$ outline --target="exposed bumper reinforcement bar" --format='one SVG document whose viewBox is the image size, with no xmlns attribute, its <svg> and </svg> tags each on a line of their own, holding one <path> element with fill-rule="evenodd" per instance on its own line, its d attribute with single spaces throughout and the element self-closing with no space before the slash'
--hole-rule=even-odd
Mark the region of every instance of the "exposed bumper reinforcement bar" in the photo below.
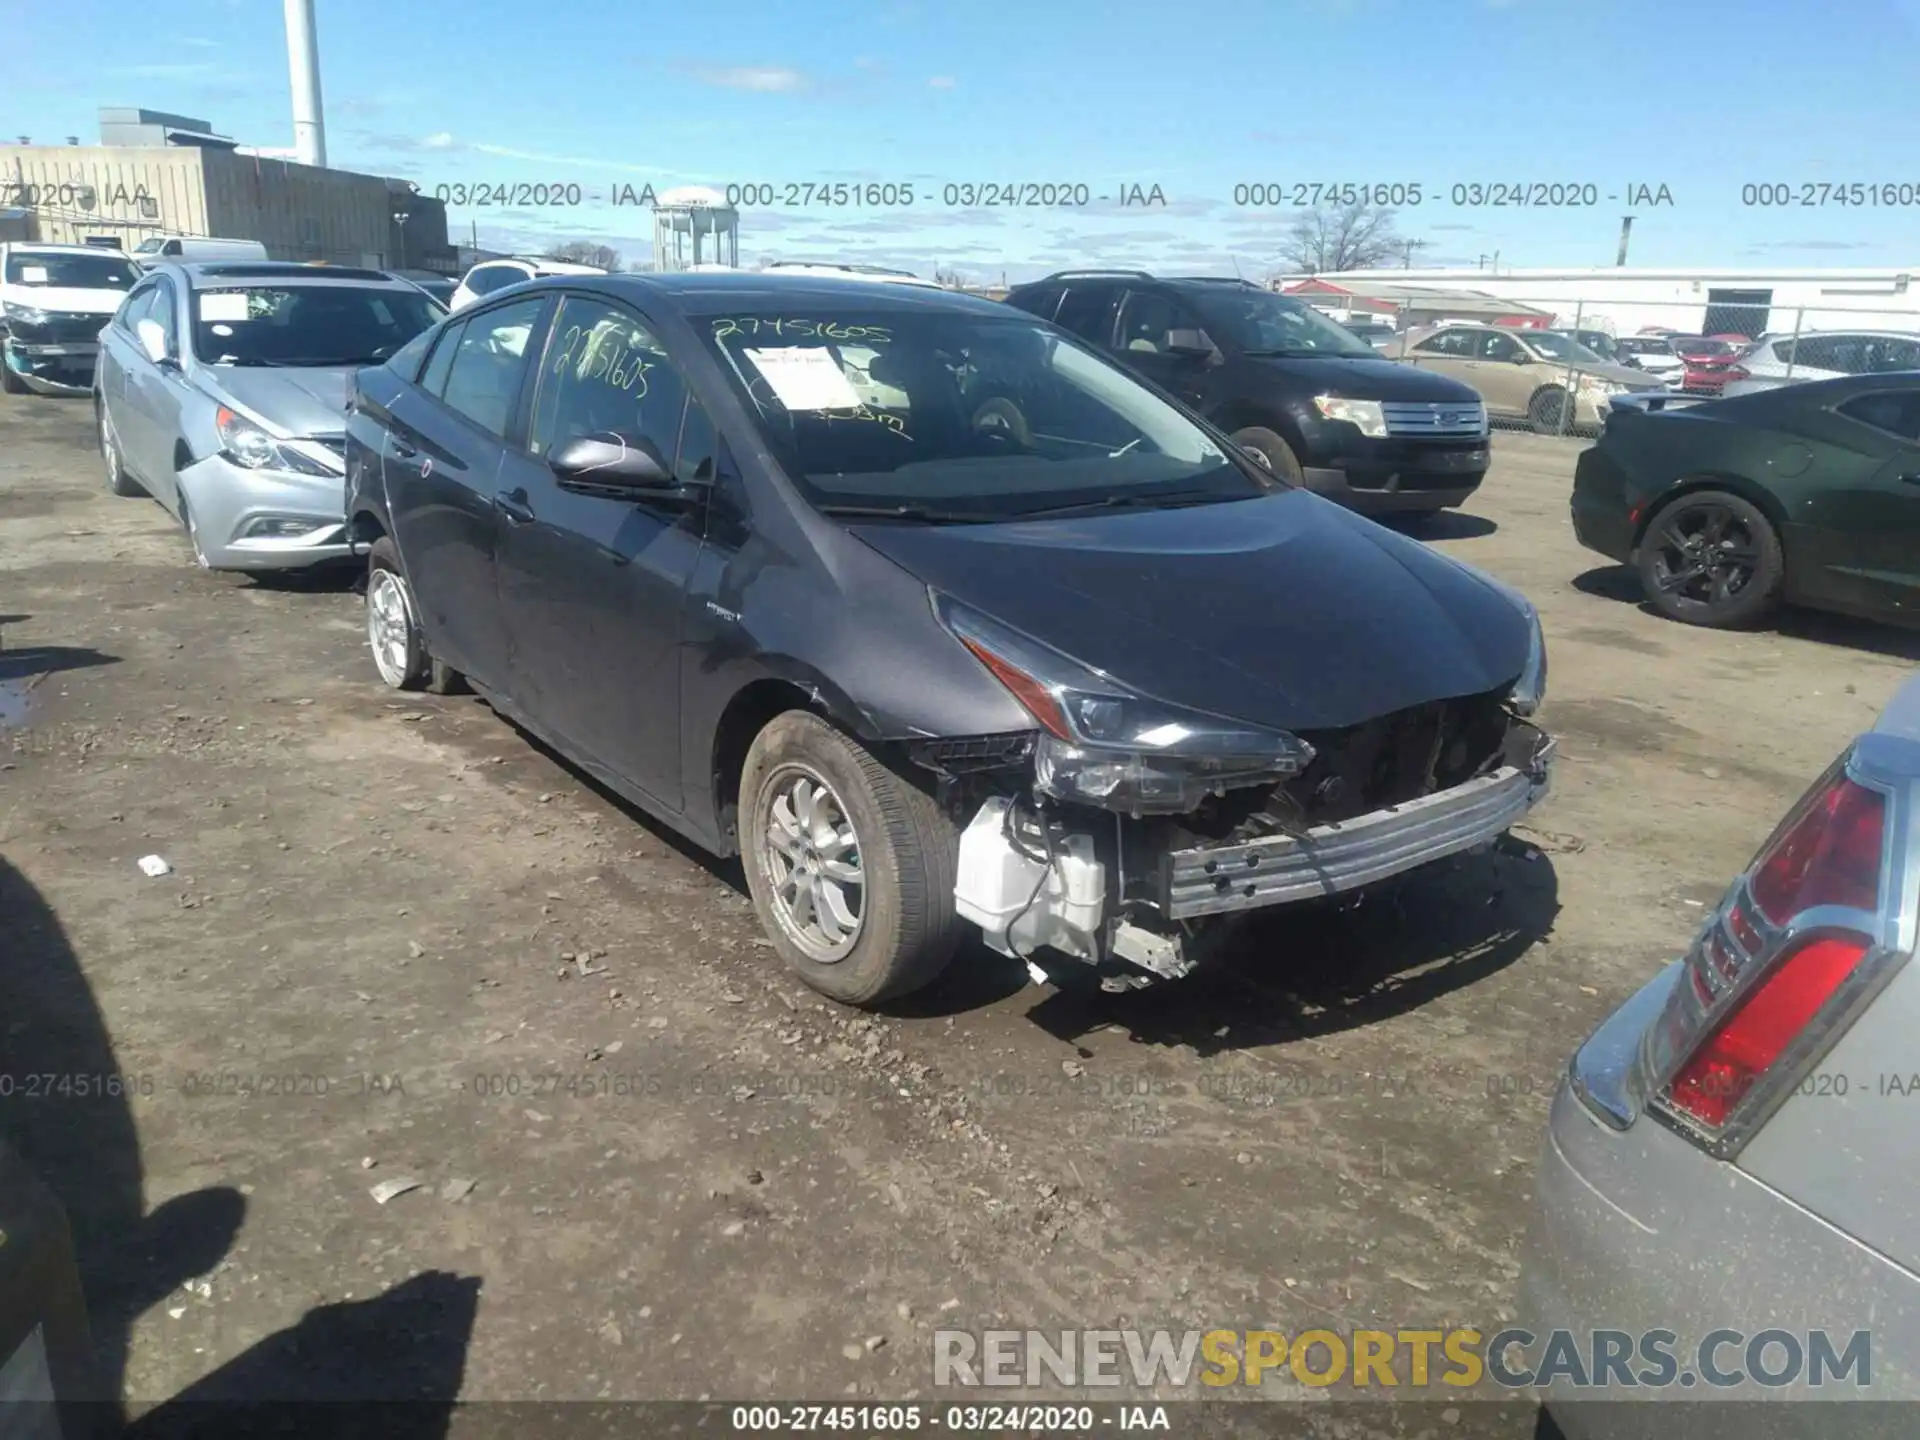
<svg viewBox="0 0 1920 1440">
<path fill-rule="evenodd" d="M 1543 799 L 1549 788 L 1553 743 L 1545 739 L 1528 766 L 1508 765 L 1459 786 L 1337 824 L 1314 827 L 1299 838 L 1277 834 L 1256 841 L 1170 852 L 1166 857 L 1167 918 L 1178 920 L 1243 911 L 1350 891 L 1495 840 Z"/>
</svg>

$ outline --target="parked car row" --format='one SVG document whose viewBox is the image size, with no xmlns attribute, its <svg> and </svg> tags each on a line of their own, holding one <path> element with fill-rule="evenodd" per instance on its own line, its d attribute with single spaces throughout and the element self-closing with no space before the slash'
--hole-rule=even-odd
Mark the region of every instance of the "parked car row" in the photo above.
<svg viewBox="0 0 1920 1440">
<path fill-rule="evenodd" d="M 1042 976 L 1098 978 L 1120 989 L 1188 974 L 1238 915 L 1353 893 L 1495 841 L 1547 794 L 1556 747 L 1539 726 L 1548 655 L 1533 606 L 1501 582 L 1355 513 L 1415 489 L 1443 499 L 1485 471 L 1488 415 L 1434 334 L 1511 340 L 1527 354 L 1465 357 L 1521 372 L 1606 428 L 1580 461 L 1572 512 L 1582 541 L 1645 561 L 1677 619 L 1769 591 L 1769 565 L 1920 484 L 1920 375 L 1834 381 L 1655 414 L 1577 408 L 1614 385 L 1672 394 L 1560 333 L 1441 326 L 1396 365 L 1299 302 L 1235 282 L 1065 271 L 996 303 L 918 285 L 814 274 L 544 275 L 474 294 L 450 316 L 407 279 L 349 268 L 161 261 L 129 286 L 105 331 L 93 387 L 106 477 L 116 494 L 150 493 L 178 517 L 200 564 L 255 569 L 346 558 L 366 566 L 365 629 L 375 672 L 395 689 L 469 690 L 674 831 L 740 863 L 774 950 L 808 986 L 863 1006 L 930 984 L 971 929 Z M 1896 1072 L 1920 999 L 1910 970 L 1920 858 L 1909 841 L 1920 761 L 1919 682 L 1806 793 L 1676 961 L 1606 1020 L 1578 1050 L 1555 1098 L 1525 1252 L 1521 1319 L 1537 1335 L 1628 1329 L 1703 1344 L 1733 1314 L 1808 1325 L 1883 1316 L 1881 1383 L 1910 1390 L 1913 1148 L 1884 1088 L 1839 1106 L 1807 1076 Z M 1570 1437 L 1616 1436 L 1629 1419 L 1566 1387 L 1554 1412 Z M 1501 409 L 1534 417 L 1538 391 L 1508 388 Z"/>
<path fill-rule="evenodd" d="M 1658 382 L 1642 370 L 1610 362 L 1578 341 L 1571 332 L 1449 324 L 1410 331 L 1388 353 L 1417 368 L 1458 379 L 1478 393 L 1492 417 L 1525 422 L 1542 434 L 1599 428 L 1613 396 L 1660 388 Z"/>
</svg>

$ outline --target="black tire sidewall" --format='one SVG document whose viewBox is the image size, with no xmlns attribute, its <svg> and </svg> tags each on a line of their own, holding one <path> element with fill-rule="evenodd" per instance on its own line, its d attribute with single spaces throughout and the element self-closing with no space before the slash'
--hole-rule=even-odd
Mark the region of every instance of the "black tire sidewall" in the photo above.
<svg viewBox="0 0 1920 1440">
<path fill-rule="evenodd" d="M 932 979 L 944 962 L 939 938 L 926 935 L 929 917 L 905 914 L 904 869 L 934 869 L 933 883 L 952 888 L 952 873 L 941 874 L 940 857 L 917 854 L 911 824 L 889 824 L 878 788 L 906 785 L 842 732 L 809 711 L 792 710 L 775 717 L 755 739 L 742 772 L 739 807 L 741 861 L 762 927 L 787 966 L 814 990 L 849 1005 L 869 1005 L 915 989 Z M 771 875 L 766 871 L 760 845 L 775 792 L 769 782 L 791 762 L 815 770 L 834 791 L 856 833 L 864 878 L 861 933 L 852 950 L 838 962 L 822 963 L 808 956 L 786 933 L 774 909 Z"/>
<path fill-rule="evenodd" d="M 111 434 L 111 424 L 103 405 L 96 408 L 98 437 L 110 493 L 123 498 L 129 498 L 144 493 L 143 489 L 127 470 L 124 454 Z"/>
<path fill-rule="evenodd" d="M 1536 433 L 1547 434 L 1560 433 L 1563 416 L 1569 399 L 1568 392 L 1560 386 L 1550 386 L 1536 392 L 1531 398 L 1528 407 L 1528 421 Z M 1546 414 L 1547 406 L 1553 406 L 1555 413 Z"/>
<path fill-rule="evenodd" d="M 408 649 L 406 677 L 398 688 L 402 690 L 417 690 L 425 687 L 431 677 L 429 659 L 418 620 L 417 609 L 396 549 L 389 538 L 383 536 L 372 545 L 368 558 L 369 583 L 365 603 L 370 606 L 372 590 L 371 577 L 376 570 L 385 570 L 400 581 L 405 596 L 408 621 Z M 382 674 L 382 683 L 391 685 Z"/>
<path fill-rule="evenodd" d="M 1694 490 L 1661 506 L 1649 520 L 1635 559 L 1635 567 L 1648 603 L 1666 618 L 1707 628 L 1736 629 L 1751 625 L 1769 613 L 1776 603 L 1784 573 L 1784 559 L 1777 533 L 1765 513 L 1743 497 L 1729 490 Z M 1725 505 L 1736 514 L 1754 537 L 1760 555 L 1753 579 L 1734 601 L 1718 610 L 1691 606 L 1683 607 L 1659 588 L 1654 564 L 1658 549 L 1654 539 L 1676 510 L 1704 501 Z"/>
<path fill-rule="evenodd" d="M 1233 433 L 1231 437 L 1234 443 L 1257 449 L 1267 457 L 1271 471 L 1277 478 L 1298 485 L 1304 484 L 1303 467 L 1297 455 L 1284 437 L 1273 431 L 1262 427 L 1247 427 Z"/>
</svg>

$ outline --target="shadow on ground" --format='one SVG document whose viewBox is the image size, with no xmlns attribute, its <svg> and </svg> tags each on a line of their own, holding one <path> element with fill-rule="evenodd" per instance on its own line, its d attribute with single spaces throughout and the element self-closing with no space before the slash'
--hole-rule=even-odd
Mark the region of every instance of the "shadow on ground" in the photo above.
<svg viewBox="0 0 1920 1440">
<path fill-rule="evenodd" d="M 168 1104 L 169 1097 L 119 1064 L 106 1020 L 62 925 L 40 892 L 17 867 L 0 858 L 0 935 L 7 937 L 0 986 L 0 1134 L 64 1208 L 86 1299 L 96 1361 L 93 1394 L 108 1397 L 90 1423 L 94 1436 L 117 1434 L 125 1418 L 121 1407 L 131 1332 L 139 1318 L 191 1279 L 213 1270 L 229 1251 L 246 1217 L 246 1201 L 234 1187 L 208 1186 L 147 1209 L 134 1103 Z M 371 1300 L 315 1308 L 297 1325 L 263 1340 L 139 1422 L 128 1434 L 140 1437 L 254 1435 L 286 1429 L 286 1402 L 340 1401 L 412 1402 L 377 1417 L 305 1407 L 298 1416 L 300 1434 L 439 1436 L 459 1391 L 480 1281 L 427 1272 Z"/>
<path fill-rule="evenodd" d="M 1853 617 L 1786 606 L 1775 613 L 1766 625 L 1780 635 L 1822 644 L 1851 648 L 1907 662 L 1920 663 L 1920 631 Z M 1632 605 L 1649 616 L 1665 619 L 1646 601 L 1641 583 L 1632 567 L 1615 565 L 1598 567 L 1578 575 L 1570 582 L 1577 591 L 1594 597 Z"/>
</svg>

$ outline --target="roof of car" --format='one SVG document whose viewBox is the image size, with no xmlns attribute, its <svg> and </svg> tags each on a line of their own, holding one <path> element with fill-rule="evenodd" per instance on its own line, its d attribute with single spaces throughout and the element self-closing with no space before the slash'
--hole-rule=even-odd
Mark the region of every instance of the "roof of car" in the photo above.
<svg viewBox="0 0 1920 1440">
<path fill-rule="evenodd" d="M 359 285 L 378 284 L 402 288 L 410 283 L 382 271 L 350 267 L 308 265 L 300 262 L 172 262 L 154 266 L 154 270 L 181 274 L 192 289 L 212 288 L 250 281 L 272 281 L 320 284 L 347 282 Z"/>
<path fill-rule="evenodd" d="M 871 279 L 825 275 L 743 271 L 663 274 L 625 273 L 539 279 L 515 289 L 588 287 L 689 313 L 703 314 L 734 306 L 790 305 L 808 307 L 856 306 L 863 310 L 893 310 L 956 309 L 1006 318 L 1009 308 L 997 302 L 941 288 L 873 283 Z"/>
<path fill-rule="evenodd" d="M 126 259 L 130 258 L 123 250 L 80 244 L 71 244 L 15 241 L 5 243 L 5 248 L 11 253 L 93 254 Z"/>
</svg>

